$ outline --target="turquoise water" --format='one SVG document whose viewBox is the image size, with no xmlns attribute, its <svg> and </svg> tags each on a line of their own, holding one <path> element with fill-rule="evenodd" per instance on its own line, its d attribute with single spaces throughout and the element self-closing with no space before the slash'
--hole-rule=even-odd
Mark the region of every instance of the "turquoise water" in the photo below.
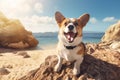
<svg viewBox="0 0 120 80">
<path fill-rule="evenodd" d="M 39 42 L 39 45 L 37 46 L 43 47 L 52 45 L 56 45 L 58 41 L 57 34 L 57 32 L 53 33 L 49 32 L 47 33 L 35 33 L 33 34 Z M 90 32 L 86 32 L 84 33 L 83 34 L 83 42 L 86 43 L 90 43 L 88 42 L 92 43 L 96 43 L 100 42 L 101 39 L 104 34 L 104 33 Z"/>
<path fill-rule="evenodd" d="M 94 32 L 90 33 L 83 33 L 83 42 L 88 43 L 88 42 L 92 43 L 96 43 L 100 42 L 102 37 L 104 34 L 105 33 L 100 32 L 102 33 L 98 32 L 100 33 Z"/>
</svg>

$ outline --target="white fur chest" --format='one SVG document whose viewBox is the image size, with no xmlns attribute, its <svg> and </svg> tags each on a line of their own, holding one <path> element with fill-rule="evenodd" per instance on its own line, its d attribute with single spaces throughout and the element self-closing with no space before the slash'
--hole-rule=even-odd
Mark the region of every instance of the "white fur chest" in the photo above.
<svg viewBox="0 0 120 80">
<path fill-rule="evenodd" d="M 66 49 L 63 45 L 62 48 L 58 50 L 59 52 L 58 53 L 60 57 L 61 55 L 61 57 L 66 59 L 68 61 L 73 61 L 81 58 L 82 57 L 84 56 L 80 55 L 77 54 L 80 49 L 80 47 L 77 47 L 73 49 Z"/>
</svg>

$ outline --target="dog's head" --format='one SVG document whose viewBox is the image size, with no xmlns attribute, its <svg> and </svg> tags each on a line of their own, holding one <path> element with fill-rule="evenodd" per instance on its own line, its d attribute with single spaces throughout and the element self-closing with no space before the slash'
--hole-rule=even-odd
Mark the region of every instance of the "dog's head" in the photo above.
<svg viewBox="0 0 120 80">
<path fill-rule="evenodd" d="M 80 43 L 82 39 L 82 30 L 84 26 L 85 26 L 89 19 L 89 14 L 85 14 L 78 18 L 67 18 L 63 16 L 60 12 L 56 12 L 55 14 L 55 18 L 60 29 L 58 37 L 59 37 L 59 40 L 63 40 L 61 41 L 67 44 L 74 44 L 75 45 Z"/>
</svg>

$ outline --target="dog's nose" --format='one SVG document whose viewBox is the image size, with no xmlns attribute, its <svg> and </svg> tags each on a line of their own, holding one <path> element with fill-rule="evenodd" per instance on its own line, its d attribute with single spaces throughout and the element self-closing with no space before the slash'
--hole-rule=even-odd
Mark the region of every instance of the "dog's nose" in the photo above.
<svg viewBox="0 0 120 80">
<path fill-rule="evenodd" d="M 69 30 L 73 30 L 74 28 L 74 26 L 73 25 L 69 25 L 68 28 Z"/>
</svg>

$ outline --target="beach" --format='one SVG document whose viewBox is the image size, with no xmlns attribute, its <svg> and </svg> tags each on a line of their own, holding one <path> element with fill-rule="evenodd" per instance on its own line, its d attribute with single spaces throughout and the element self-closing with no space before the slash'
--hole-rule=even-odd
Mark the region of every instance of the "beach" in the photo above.
<svg viewBox="0 0 120 80">
<path fill-rule="evenodd" d="M 28 75 L 27 78 L 32 77 L 27 74 L 38 70 L 42 67 L 39 66 L 45 64 L 47 65 L 45 61 L 46 57 L 52 55 L 56 55 L 57 53 L 56 46 L 57 48 L 57 39 L 55 35 L 53 39 L 53 37 L 49 37 L 49 40 L 47 36 L 42 37 L 42 40 L 40 36 L 37 37 L 35 36 L 39 41 L 39 43 L 37 47 L 28 49 L 20 49 L 22 50 L 17 49 L 3 48 L 0 47 L 0 80 L 16 80 L 20 79 L 26 75 Z M 91 55 L 94 53 L 100 55 L 97 57 L 100 57 L 101 56 L 101 61 L 102 63 L 105 59 L 106 61 L 108 60 L 109 61 L 109 65 L 116 64 L 118 64 L 119 63 L 118 58 L 115 58 L 113 57 L 112 60 L 115 60 L 111 62 L 111 60 L 111 58 L 106 58 L 103 57 L 99 54 L 105 54 L 103 53 L 107 54 L 106 53 L 111 56 L 112 54 L 113 53 L 114 53 L 113 56 L 116 55 L 115 56 L 119 54 L 119 50 L 116 49 L 114 50 L 110 48 L 117 42 L 107 43 L 102 42 L 96 43 L 96 40 L 100 40 L 101 38 L 101 36 L 97 36 L 101 33 L 98 33 L 98 35 L 91 33 L 92 34 L 87 35 L 86 33 L 86 37 L 82 39 L 84 43 L 86 43 L 88 51 Z M 43 67 L 42 69 L 43 71 L 48 68 L 46 68 L 46 67 L 42 66 Z M 91 40 L 91 38 L 94 43 L 89 44 L 89 43 Z M 96 60 L 98 59 L 95 59 L 93 56 L 94 60 Z M 84 42 L 85 40 L 88 42 Z M 116 66 L 115 68 L 118 69 Z M 31 75 L 34 76 L 35 78 L 35 75 Z M 39 75 L 41 73 L 40 71 Z M 38 75 L 38 73 L 35 74 Z M 94 34 L 96 35 L 95 37 Z M 116 50 L 117 50 L 117 52 L 115 51 Z M 100 52 L 103 51 L 102 53 Z M 111 67 L 114 68 L 113 66 Z M 29 79 L 32 80 L 31 78 Z M 104 67 L 106 67 L 105 65 Z M 113 75 L 112 73 L 111 75 Z M 106 80 L 108 80 L 107 78 Z M 104 52 L 105 51 L 107 52 Z"/>
<path fill-rule="evenodd" d="M 48 55 L 54 55 L 56 54 L 56 50 L 54 49 L 55 50 L 51 49 L 50 49 L 48 50 L 33 50 L 17 51 L 14 52 L 14 51 L 4 53 L 0 53 L 0 68 L 4 68 L 8 70 L 9 72 L 9 73 L 4 75 L 0 75 L 0 80 L 16 80 L 21 77 L 28 73 L 30 71 L 35 69 L 39 67 L 40 65 L 45 59 Z M 24 57 L 23 55 L 26 54 L 30 56 L 28 57 Z M 20 55 L 21 53 L 22 55 Z"/>
<path fill-rule="evenodd" d="M 0 80 L 120 80 L 120 16 L 118 8 L 120 7 L 120 0 L 114 1 L 110 0 L 108 1 L 86 0 L 68 0 L 64 1 L 60 0 L 30 0 L 0 0 Z M 57 52 L 62 54 L 60 55 L 67 60 L 62 60 L 62 59 L 58 61 Z M 57 45 L 60 40 L 60 45 L 57 51 Z M 55 65 L 60 62 L 62 65 Z M 57 73 L 54 69 L 58 70 Z M 78 54 L 80 56 L 80 60 L 79 58 Z M 83 62 L 80 64 L 78 63 Z"/>
<path fill-rule="evenodd" d="M 16 80 L 20 78 L 25 75 L 32 70 L 39 68 L 40 64 L 44 62 L 45 58 L 50 55 L 56 55 L 56 51 L 57 43 L 58 42 L 56 33 L 52 33 L 56 35 L 52 36 L 54 35 L 46 35 L 39 33 L 34 35 L 39 42 L 38 46 L 35 48 L 30 49 L 26 50 L 9 49 L 0 48 L 0 68 L 3 68 L 7 70 L 8 72 L 7 74 L 1 75 L 0 76 L 0 80 Z M 98 42 L 100 39 L 102 35 L 102 34 L 100 33 L 96 33 L 100 36 L 98 38 L 96 34 L 96 36 L 95 37 L 93 33 L 89 34 L 91 33 L 84 33 L 85 37 L 84 36 L 83 41 L 88 42 L 90 42 L 92 38 L 93 43 L 94 42 Z M 100 34 L 101 34 L 101 36 L 99 35 Z"/>
</svg>

